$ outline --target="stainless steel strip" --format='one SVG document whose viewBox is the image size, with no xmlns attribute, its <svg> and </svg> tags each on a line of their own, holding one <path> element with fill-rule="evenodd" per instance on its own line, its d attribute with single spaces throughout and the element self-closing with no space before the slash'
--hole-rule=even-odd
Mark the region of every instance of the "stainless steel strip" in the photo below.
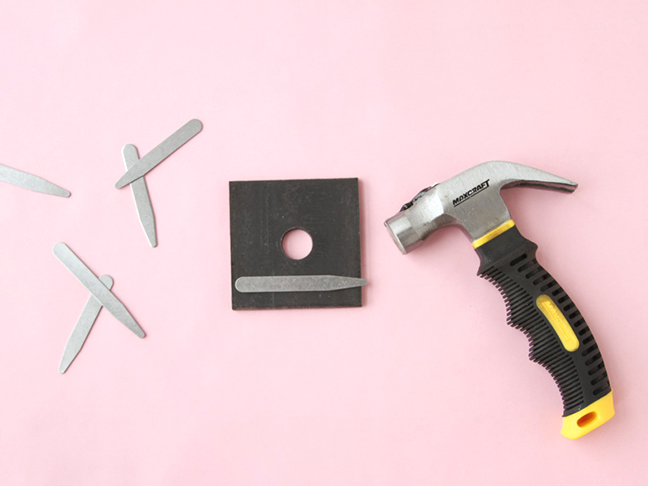
<svg viewBox="0 0 648 486">
<path fill-rule="evenodd" d="M 244 293 L 275 292 L 319 292 L 340 290 L 363 286 L 367 284 L 366 279 L 349 277 L 325 275 L 309 275 L 307 276 L 250 276 L 238 278 L 235 283 L 235 287 L 239 292 Z"/>
</svg>

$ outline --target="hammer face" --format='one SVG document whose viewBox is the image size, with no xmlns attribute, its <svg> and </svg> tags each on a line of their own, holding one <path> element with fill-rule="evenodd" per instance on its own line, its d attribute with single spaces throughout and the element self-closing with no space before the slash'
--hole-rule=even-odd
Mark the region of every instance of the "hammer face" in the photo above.
<svg viewBox="0 0 648 486">
<path fill-rule="evenodd" d="M 440 227 L 448 225 L 460 226 L 473 241 L 480 238 L 509 220 L 510 214 L 500 194 L 502 188 L 517 186 L 530 186 L 571 192 L 577 187 L 576 183 L 549 173 L 523 165 L 500 161 L 485 162 L 467 170 L 448 180 L 435 186 L 414 201 L 411 207 L 400 212 L 385 223 L 402 253 L 407 253 L 419 246 L 428 235 Z"/>
<path fill-rule="evenodd" d="M 420 246 L 428 235 L 440 227 L 453 222 L 447 216 L 441 200 L 438 195 L 438 184 L 422 195 L 417 196 L 410 206 L 386 221 L 385 225 L 397 246 L 403 254 L 408 253 Z"/>
</svg>

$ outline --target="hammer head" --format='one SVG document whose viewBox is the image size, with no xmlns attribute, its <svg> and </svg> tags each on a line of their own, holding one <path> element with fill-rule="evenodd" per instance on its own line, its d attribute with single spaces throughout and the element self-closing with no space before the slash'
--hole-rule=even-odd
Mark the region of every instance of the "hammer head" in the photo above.
<svg viewBox="0 0 648 486">
<path fill-rule="evenodd" d="M 402 253 L 407 253 L 421 245 L 424 239 L 438 228 L 448 225 L 459 226 L 475 242 L 510 221 L 510 214 L 500 194 L 500 189 L 518 186 L 527 186 L 572 192 L 578 187 L 576 183 L 543 171 L 515 163 L 500 161 L 491 161 L 473 167 L 444 182 L 432 186 L 422 191 L 410 202 L 404 205 L 400 212 L 384 222 Z"/>
</svg>

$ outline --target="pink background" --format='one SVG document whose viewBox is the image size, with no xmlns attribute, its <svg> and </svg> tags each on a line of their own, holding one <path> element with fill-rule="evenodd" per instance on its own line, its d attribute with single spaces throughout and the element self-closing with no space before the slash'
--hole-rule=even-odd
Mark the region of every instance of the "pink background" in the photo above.
<svg viewBox="0 0 648 486">
<path fill-rule="evenodd" d="M 40 175 L 73 191 L 69 200 L 1 184 L 0 305 L 0 483 L 8 485 L 214 485 L 645 484 L 647 439 L 646 188 L 648 149 L 648 4 L 644 1 L 228 1 L 2 1 L 0 8 L 0 162 Z M 413 255 L 401 256 L 382 223 L 421 188 L 493 158 L 531 165 L 580 182 L 574 195 L 515 188 L 504 194 L 522 233 L 539 244 L 539 259 L 567 290 L 584 313 L 602 349 L 614 389 L 617 417 L 581 440 L 571 442 L 560 435 L 562 409 L 558 391 L 547 372 L 527 360 L 526 338 L 505 324 L 505 307 L 495 288 L 475 276 L 479 260 L 459 230 L 442 230 Z M 228 180 L 360 177 L 364 277 L 368 279 L 363 308 L 277 311 L 231 311 L 230 306 Z M 51 253 L 55 242 L 66 241 L 97 274 L 109 273 L 115 280 L 114 291 L 148 333 L 141 341 L 103 310 L 82 352 L 64 376 L 56 372 L 63 348 L 89 294 Z M 202 133 L 147 176 L 158 224 L 159 248 L 150 249 L 137 219 L 130 191 L 113 188 L 124 170 L 120 147 L 133 142 L 143 155 L 192 117 L 205 123 Z"/>
</svg>

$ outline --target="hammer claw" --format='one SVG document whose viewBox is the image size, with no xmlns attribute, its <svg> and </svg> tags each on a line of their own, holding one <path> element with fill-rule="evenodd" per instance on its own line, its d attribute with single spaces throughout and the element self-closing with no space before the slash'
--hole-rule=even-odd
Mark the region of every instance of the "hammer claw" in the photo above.
<svg viewBox="0 0 648 486">
<path fill-rule="evenodd" d="M 545 171 L 524 165 L 501 161 L 486 162 L 493 172 L 503 174 L 499 182 L 500 188 L 504 188 L 520 186 L 542 188 L 568 192 L 572 192 L 577 188 L 578 184 L 570 180 L 550 173 Z"/>
</svg>

